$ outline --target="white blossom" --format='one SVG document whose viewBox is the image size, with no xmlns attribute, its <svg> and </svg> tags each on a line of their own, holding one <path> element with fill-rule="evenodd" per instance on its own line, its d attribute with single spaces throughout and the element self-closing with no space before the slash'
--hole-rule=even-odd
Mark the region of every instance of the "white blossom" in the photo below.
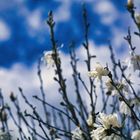
<svg viewBox="0 0 140 140">
<path fill-rule="evenodd" d="M 129 85 L 125 82 L 127 81 L 121 83 L 123 92 L 125 95 L 128 95 L 128 93 L 131 93 Z"/>
<path fill-rule="evenodd" d="M 133 66 L 134 71 L 139 70 L 140 70 L 140 55 L 135 55 L 131 56 L 131 63 Z"/>
<path fill-rule="evenodd" d="M 108 91 L 113 91 L 115 89 L 113 85 L 112 86 L 112 82 L 111 79 L 108 79 L 106 83 L 105 81 L 106 88 L 107 86 Z"/>
<path fill-rule="evenodd" d="M 131 64 L 130 57 L 128 57 L 124 60 L 122 60 L 121 64 L 123 69 L 126 69 L 131 67 Z"/>
<path fill-rule="evenodd" d="M 131 116 L 131 111 L 127 104 L 123 101 L 121 101 L 119 109 L 120 111 L 120 113 L 130 116 Z"/>
<path fill-rule="evenodd" d="M 130 68 L 132 67 L 135 73 L 136 70 L 140 70 L 140 55 L 136 54 L 132 52 L 130 52 L 130 57 L 126 58 L 126 60 L 124 61 L 122 61 L 123 67 L 131 69 Z"/>
<path fill-rule="evenodd" d="M 41 59 L 42 62 L 49 67 L 52 66 L 54 66 L 53 53 L 52 51 L 44 51 L 43 53 L 43 57 Z"/>
<path fill-rule="evenodd" d="M 120 113 L 130 116 L 131 116 L 131 111 L 127 104 L 123 101 L 121 101 L 119 109 L 120 111 Z M 135 106 L 139 107 L 140 105 L 140 101 L 136 98 L 131 98 L 133 99 L 129 99 L 128 102 L 130 106 L 132 106 L 137 107 Z"/>
<path fill-rule="evenodd" d="M 79 127 L 76 128 L 76 129 L 72 131 L 73 136 L 72 134 L 72 140 L 84 140 L 83 133 Z"/>
<path fill-rule="evenodd" d="M 134 140 L 140 140 L 140 130 L 136 130 L 132 132 L 132 134 L 131 138 Z"/>
<path fill-rule="evenodd" d="M 140 25 L 140 13 L 135 13 L 135 19 L 137 24 Z"/>
<path fill-rule="evenodd" d="M 105 138 L 107 135 L 105 129 L 103 127 L 99 127 L 99 128 L 94 129 L 96 130 L 91 131 L 91 136 L 92 140 L 99 140 Z"/>
<path fill-rule="evenodd" d="M 128 93 L 131 93 L 129 86 L 126 81 L 122 80 L 121 82 L 115 82 L 116 87 L 118 88 L 118 90 L 116 89 L 112 84 L 112 82 L 110 78 L 105 84 L 107 88 L 107 90 L 112 92 L 111 96 L 112 94 L 114 96 L 115 95 L 119 95 L 118 92 L 119 89 L 120 93 L 121 92 L 125 94 L 126 95 L 128 95 Z"/>
<path fill-rule="evenodd" d="M 103 125 L 104 128 L 109 129 L 110 129 L 110 126 L 115 127 L 120 127 L 120 124 L 118 122 L 118 118 L 117 114 L 111 114 L 107 115 L 103 113 L 99 113 L 99 119 L 98 117 L 99 122 Z"/>
<path fill-rule="evenodd" d="M 100 63 L 96 63 L 95 68 L 96 69 L 88 72 L 88 76 L 91 77 L 101 79 L 103 75 L 104 76 L 107 76 L 109 74 L 109 70 L 105 67 L 105 69 Z"/>
<path fill-rule="evenodd" d="M 115 134 L 108 135 L 107 132 L 107 130 L 102 127 L 100 127 L 96 129 L 91 132 L 91 136 L 92 140 L 123 140 L 122 137 L 119 136 Z"/>
<path fill-rule="evenodd" d="M 92 114 L 89 114 L 87 121 L 88 126 L 91 126 L 89 127 L 93 126 L 94 122 L 93 123 L 93 118 Z"/>
<path fill-rule="evenodd" d="M 127 81 L 123 79 L 123 81 L 122 79 L 120 83 L 118 83 L 117 87 L 119 91 L 120 91 L 126 95 L 130 94 L 131 93 L 130 88 L 127 82 L 125 82 Z M 128 80 L 130 81 L 130 74 L 127 79 Z"/>
<path fill-rule="evenodd" d="M 93 125 L 97 127 L 96 129 L 91 131 L 91 136 L 92 140 L 120 140 L 120 137 L 116 136 L 118 135 L 112 134 L 111 134 L 110 130 L 113 126 L 114 128 L 118 127 L 119 129 L 120 125 L 118 122 L 118 119 L 117 114 L 113 114 L 107 115 L 103 113 L 99 113 L 99 117 L 98 120 L 100 124 L 100 125 L 95 124 Z"/>
</svg>

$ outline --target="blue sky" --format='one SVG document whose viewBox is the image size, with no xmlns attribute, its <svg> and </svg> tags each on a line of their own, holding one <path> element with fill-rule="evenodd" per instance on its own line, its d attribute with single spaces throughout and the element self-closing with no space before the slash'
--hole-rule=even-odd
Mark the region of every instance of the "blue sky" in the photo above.
<svg viewBox="0 0 140 140">
<path fill-rule="evenodd" d="M 67 46 L 71 41 L 75 41 L 78 48 L 82 42 L 83 38 L 83 30 L 82 9 L 82 5 L 83 1 L 77 0 L 16 0 L 1 0 L 0 3 L 0 31 L 1 29 L 0 38 L 0 66 L 3 67 L 10 68 L 13 64 L 17 63 L 21 63 L 27 65 L 25 66 L 30 66 L 37 60 L 44 50 L 50 50 L 51 48 L 49 37 L 49 33 L 48 28 L 46 24 L 47 15 L 49 10 L 52 10 L 54 13 L 54 17 L 56 21 L 56 26 L 55 31 L 57 40 L 58 40 L 60 45 L 64 44 L 63 52 L 67 53 Z M 90 30 L 89 38 L 94 41 L 99 48 L 102 45 L 106 44 L 108 39 L 112 40 L 114 36 L 114 30 L 117 29 L 124 33 L 129 25 L 125 25 L 129 20 L 128 16 L 123 20 L 128 13 L 125 8 L 126 0 L 88 0 L 85 2 L 88 13 L 88 18 L 91 25 Z M 120 52 L 120 47 L 116 49 Z M 121 47 L 121 52 L 123 49 Z"/>
</svg>

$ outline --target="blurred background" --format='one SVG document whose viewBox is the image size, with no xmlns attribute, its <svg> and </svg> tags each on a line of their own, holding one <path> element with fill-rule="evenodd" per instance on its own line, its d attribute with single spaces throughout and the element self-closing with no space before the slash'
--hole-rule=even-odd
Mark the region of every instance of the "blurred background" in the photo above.
<svg viewBox="0 0 140 140">
<path fill-rule="evenodd" d="M 82 3 L 85 2 L 88 13 L 88 19 L 91 25 L 89 38 L 99 47 L 107 43 L 107 40 L 111 40 L 117 42 L 116 48 L 118 52 L 121 48 L 121 52 L 125 50 L 124 44 L 120 44 L 122 43 L 117 41 L 120 39 L 116 37 L 118 33 L 121 39 L 127 30 L 128 26 L 130 26 L 128 13 L 125 7 L 127 0 L 88 0 L 84 1 L 80 0 L 11 0 L 0 0 L 0 66 L 8 68 L 12 67 L 16 63 L 20 63 L 24 64 L 29 67 L 37 60 L 44 50 L 50 50 L 51 48 L 49 37 L 49 33 L 46 21 L 48 15 L 48 11 L 52 10 L 54 14 L 54 18 L 56 22 L 55 33 L 56 33 L 56 37 L 59 43 L 64 45 L 63 51 L 67 53 L 67 48 L 68 44 L 72 41 L 76 42 L 78 47 L 82 43 L 83 39 L 83 35 L 84 27 L 83 29 L 82 8 Z"/>
<path fill-rule="evenodd" d="M 65 59 L 65 63 L 67 63 L 68 46 L 71 41 L 75 41 L 77 49 L 80 48 L 84 38 L 84 30 L 82 14 L 82 4 L 85 2 L 88 14 L 88 19 L 90 24 L 89 39 L 94 50 L 100 50 L 93 54 L 99 54 L 102 61 L 107 61 L 107 55 L 105 49 L 108 45 L 107 43 L 109 39 L 113 45 L 114 51 L 121 56 L 125 53 L 128 48 L 127 44 L 122 37 L 126 36 L 127 30 L 129 26 L 134 27 L 133 23 L 126 9 L 127 0 L 84 0 L 86 1 L 78 0 L 11 0 L 0 0 L 0 86 L 7 94 L 11 91 L 16 91 L 18 86 L 21 86 L 29 91 L 35 91 L 39 85 L 37 74 L 37 70 L 36 65 L 37 61 L 42 54 L 44 50 L 51 50 L 51 46 L 50 42 L 49 31 L 46 21 L 49 11 L 52 10 L 54 14 L 54 19 L 56 23 L 55 30 L 55 34 L 59 44 L 64 46 L 61 50 Z M 53 87 L 52 82 L 48 76 L 46 82 L 50 80 L 49 84 L 49 88 Z M 140 7 L 140 0 L 135 0 L 137 7 Z M 49 76 L 51 73 L 49 70 Z"/>
</svg>

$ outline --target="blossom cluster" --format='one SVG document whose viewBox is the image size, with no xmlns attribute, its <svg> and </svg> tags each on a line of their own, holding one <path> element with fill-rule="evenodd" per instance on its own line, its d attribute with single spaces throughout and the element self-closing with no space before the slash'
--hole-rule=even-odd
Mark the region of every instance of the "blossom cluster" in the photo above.
<svg viewBox="0 0 140 140">
<path fill-rule="evenodd" d="M 94 126 L 90 133 L 90 136 L 92 140 L 126 140 L 127 138 L 121 136 L 121 131 L 118 130 L 121 130 L 122 126 L 120 124 L 118 119 L 118 115 L 116 114 L 110 114 L 108 115 L 103 113 L 99 113 L 98 118 L 97 117 L 98 125 L 97 123 L 91 124 Z M 83 138 L 84 132 L 79 128 L 81 127 L 77 128 L 73 131 L 71 132 L 73 133 L 72 140 L 85 140 L 84 136 Z M 131 135 L 131 139 L 134 140 L 140 140 L 140 130 L 134 130 Z M 87 119 L 89 120 L 88 121 L 92 122 L 92 120 L 90 120 L 88 119 L 93 119 L 91 117 Z"/>
<path fill-rule="evenodd" d="M 127 104 L 126 100 L 120 99 L 119 108 L 119 112 L 124 115 L 132 117 L 132 111 L 130 107 L 140 107 L 140 100 L 132 96 L 132 91 L 130 87 L 130 84 L 134 84 L 131 81 L 131 77 L 130 73 L 126 80 L 124 77 L 120 80 L 113 79 L 111 75 L 112 75 L 111 72 L 108 67 L 103 67 L 98 61 L 94 67 L 94 70 L 89 71 L 88 74 L 89 78 L 97 79 L 97 83 L 98 82 L 104 78 L 102 77 L 106 77 L 105 85 L 105 89 L 110 93 L 110 96 L 115 96 L 118 98 L 122 98 L 123 95 L 128 101 L 128 104 Z M 108 114 L 103 113 L 99 113 L 96 117 L 96 122 L 93 121 L 93 115 L 92 117 L 91 113 L 87 119 L 87 124 L 90 129 L 90 138 L 93 140 L 124 140 L 128 137 L 122 136 L 121 128 L 122 129 L 123 128 L 122 124 L 119 122 L 119 118 L 117 114 L 116 113 L 107 115 Z M 126 59 L 128 61 L 122 62 L 124 68 L 129 71 L 132 68 L 134 72 L 139 71 L 140 71 L 140 55 L 134 53 L 136 52 L 133 51 L 131 52 L 130 53 L 130 57 Z M 72 140 L 85 140 L 86 135 L 84 131 L 79 127 L 76 128 L 76 129 L 72 131 Z M 42 58 L 42 62 L 43 60 L 48 67 L 49 64 L 49 67 L 54 65 L 53 54 L 50 50 L 49 52 L 45 52 L 43 57 Z M 137 130 L 133 130 L 131 134 L 131 139 L 134 140 L 140 140 L 140 131 L 139 129 Z M 60 138 L 56 138 L 55 140 L 61 140 Z M 131 82 L 129 84 L 128 80 L 129 81 Z M 130 106 L 128 106 L 129 103 Z"/>
</svg>

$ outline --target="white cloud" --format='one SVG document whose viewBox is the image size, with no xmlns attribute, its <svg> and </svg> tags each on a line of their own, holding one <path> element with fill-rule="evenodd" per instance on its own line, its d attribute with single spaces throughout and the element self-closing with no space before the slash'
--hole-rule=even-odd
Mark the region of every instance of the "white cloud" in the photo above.
<svg viewBox="0 0 140 140">
<path fill-rule="evenodd" d="M 9 95 L 11 92 L 12 91 L 16 94 L 18 94 L 18 87 L 24 88 L 23 89 L 26 94 L 26 95 L 31 94 L 34 92 L 34 94 L 38 94 L 40 93 L 39 86 L 40 88 L 40 83 L 37 74 L 37 67 L 36 63 L 32 68 L 29 69 L 23 65 L 19 64 L 15 64 L 12 68 L 7 70 L 8 69 L 1 68 L 0 71 L 0 78 L 2 91 L 7 95 Z M 42 75 L 44 83 L 44 87 L 47 95 L 48 93 L 52 96 L 48 96 L 48 100 L 52 100 L 52 102 L 55 98 L 54 97 L 58 94 L 54 95 L 55 94 L 57 90 L 54 93 L 54 89 L 52 92 L 52 89 L 57 88 L 57 87 L 56 83 L 55 85 L 53 80 L 54 72 L 50 69 L 45 68 L 47 67 L 43 67 L 42 70 Z M 1 82 L 4 81 L 6 82 Z"/>
<path fill-rule="evenodd" d="M 33 93 L 35 94 L 39 94 L 40 92 L 39 87 L 40 85 L 37 74 L 37 63 L 36 65 L 35 63 L 33 67 L 29 69 L 24 66 L 20 64 L 16 64 L 9 70 L 1 68 L 0 73 L 0 79 L 1 87 L 3 91 L 3 93 L 7 96 L 9 95 L 11 91 L 15 91 L 13 92 L 18 95 L 19 94 L 18 87 L 22 87 L 24 91 L 24 93 L 28 96 Z M 58 92 L 58 84 L 52 79 L 55 75 L 53 68 L 46 69 L 48 68 L 43 66 L 42 69 L 42 76 L 43 78 L 47 101 L 54 104 L 58 104 L 61 100 L 61 96 Z M 60 54 L 62 59 L 62 64 L 64 76 L 67 80 L 67 89 L 70 97 L 73 102 L 75 102 L 75 93 L 74 83 L 72 77 L 72 70 L 70 66 L 70 60 L 69 56 L 61 52 Z M 98 46 L 95 46 L 94 42 L 90 41 L 89 46 L 90 44 L 90 50 L 91 54 L 96 55 L 97 55 L 97 58 L 93 59 L 92 62 L 92 67 L 94 70 L 94 66 L 96 62 L 99 62 L 105 66 L 106 66 L 107 63 L 110 64 L 109 57 L 109 52 L 107 47 L 105 46 L 100 46 L 99 48 L 95 48 Z M 81 73 L 81 74 L 85 81 L 88 81 L 87 71 L 86 66 L 84 61 L 86 58 L 86 56 L 84 48 L 82 46 L 76 50 L 77 56 L 80 60 L 78 65 L 78 69 Z M 84 99 L 88 104 L 89 102 L 89 97 L 85 96 Z M 83 95 L 86 95 L 84 88 L 82 91 L 84 92 Z"/>
<path fill-rule="evenodd" d="M 60 7 L 56 10 L 54 12 L 54 18 L 57 23 L 60 22 L 68 21 L 70 19 L 71 15 L 70 7 L 71 5 L 71 1 L 66 0 L 62 0 L 64 1 L 62 2 Z M 56 0 L 58 1 L 60 0 Z"/>
<path fill-rule="evenodd" d="M 23 2 L 23 0 L 18 1 L 20 0 L 13 0 L 11 3 L 11 0 L 3 0 L 5 1 L 1 0 L 0 1 L 0 8 L 1 6 L 0 11 L 4 12 L 2 11 L 7 10 L 14 8 L 15 8 L 15 4 L 18 8 L 18 6 L 21 6 L 22 2 Z M 24 1 L 25 2 L 27 0 L 24 0 Z"/>
<path fill-rule="evenodd" d="M 20 13 L 21 15 L 25 17 L 26 21 L 25 20 L 26 24 L 26 29 L 28 33 L 30 36 L 31 37 L 36 38 L 39 42 L 40 44 L 44 44 L 46 40 L 44 33 L 47 33 L 48 31 L 48 29 L 46 23 L 46 18 L 45 20 L 42 16 L 42 9 L 40 8 L 34 9 L 36 10 L 31 11 L 25 7 L 23 7 L 21 12 Z"/>
<path fill-rule="evenodd" d="M 128 49 L 128 47 L 126 45 L 126 41 L 124 39 L 125 35 L 126 37 L 126 32 L 125 32 L 117 27 L 116 29 L 116 27 L 112 27 L 112 38 L 111 42 L 114 43 L 111 45 L 115 46 L 114 49 L 114 50 L 121 49 L 127 51 Z M 124 55 L 123 52 L 122 55 Z"/>
<path fill-rule="evenodd" d="M 4 41 L 9 39 L 11 35 L 11 32 L 9 27 L 6 23 L 5 21 L 4 23 L 4 21 L 0 19 L 0 41 Z"/>
<path fill-rule="evenodd" d="M 41 11 L 37 10 L 36 10 L 32 12 L 28 15 L 27 21 L 30 27 L 36 30 L 39 30 L 41 28 L 42 22 L 41 15 Z"/>
<path fill-rule="evenodd" d="M 113 24 L 116 20 L 118 15 L 117 11 L 114 5 L 112 5 L 114 4 L 106 0 L 102 0 L 98 2 L 97 2 L 95 6 L 94 5 L 94 10 L 98 15 L 99 13 L 100 19 L 102 24 L 109 25 Z"/>
</svg>

